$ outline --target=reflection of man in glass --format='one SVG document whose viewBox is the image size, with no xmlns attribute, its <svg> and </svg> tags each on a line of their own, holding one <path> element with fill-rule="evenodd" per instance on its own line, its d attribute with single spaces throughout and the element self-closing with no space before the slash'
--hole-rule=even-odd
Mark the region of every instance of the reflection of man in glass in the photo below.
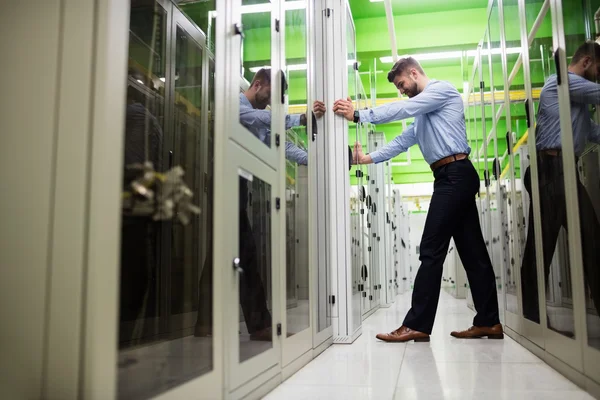
<svg viewBox="0 0 600 400">
<path fill-rule="evenodd" d="M 121 229 L 120 312 L 121 322 L 134 321 L 139 318 L 144 318 L 152 311 L 144 310 L 144 299 L 150 288 L 151 275 L 157 273 L 158 261 L 156 255 L 156 248 L 160 234 L 154 221 L 144 218 L 123 216 Z M 129 86 L 127 92 L 127 98 L 124 155 L 124 190 L 128 189 L 128 183 L 137 176 L 138 172 L 133 173 L 126 167 L 136 164 L 143 164 L 146 159 L 146 152 L 155 169 L 161 168 L 161 155 L 163 136 L 161 127 L 157 119 L 142 103 L 152 104 L 136 89 Z M 120 338 L 125 341 L 132 339 L 132 333 L 133 325 L 120 324 Z M 146 308 L 153 310 L 153 304 L 149 304 Z M 149 146 L 146 150 L 146 141 Z"/>
<path fill-rule="evenodd" d="M 537 151 L 543 243 L 543 256 L 546 285 L 560 228 L 567 228 L 563 164 L 561 150 L 560 115 L 557 86 L 557 75 L 551 75 L 541 91 L 536 130 L 536 147 Z M 582 154 L 588 141 L 600 143 L 600 127 L 593 122 L 589 110 L 589 104 L 600 104 L 600 85 L 594 82 L 600 75 L 600 45 L 594 42 L 587 42 L 578 48 L 572 59 L 568 74 L 574 147 L 576 159 Z M 577 183 L 578 191 L 584 270 L 591 292 L 596 309 L 600 311 L 600 248 L 597 243 L 600 238 L 600 227 L 590 197 L 579 179 Z M 535 247 L 532 205 L 530 204 L 528 235 L 522 263 L 523 311 L 525 317 L 540 323 L 537 284 Z M 524 185 L 531 195 L 531 177 L 529 167 L 524 174 Z"/>
<path fill-rule="evenodd" d="M 412 299 L 412 306 L 400 328 L 388 334 L 378 334 L 377 338 L 388 342 L 429 341 L 438 305 L 444 261 L 446 257 L 450 241 L 453 237 L 469 280 L 477 314 L 470 329 L 460 332 L 451 332 L 452 336 L 460 338 L 503 338 L 503 330 L 500 324 L 495 275 L 481 230 L 475 198 L 480 182 L 478 174 L 468 157 L 471 150 L 468 144 L 465 125 L 463 101 L 459 92 L 451 83 L 429 79 L 418 62 L 411 57 L 400 59 L 388 74 L 388 80 L 410 98 L 369 109 L 355 112 L 351 100 L 337 100 L 332 111 L 351 121 L 379 124 L 415 117 L 415 122 L 399 136 L 382 148 L 370 154 L 364 154 L 358 141 L 355 146 L 356 162 L 360 164 L 380 163 L 396 156 L 417 143 L 435 176 L 434 190 L 420 246 L 420 258 L 421 264 L 416 277 Z"/>
<path fill-rule="evenodd" d="M 272 340 L 272 324 L 271 315 L 267 307 L 267 301 L 263 283 L 259 272 L 261 268 L 257 246 L 257 239 L 252 227 L 248 213 L 248 207 L 253 203 L 259 207 L 261 202 L 266 201 L 261 196 L 258 186 L 240 177 L 239 186 L 239 238 L 240 266 L 244 272 L 240 275 L 240 302 L 245 321 L 251 340 L 266 341 Z M 266 109 L 271 99 L 271 75 L 269 69 L 261 69 L 256 74 L 249 89 L 244 93 L 240 94 L 240 122 L 266 145 L 270 146 L 271 111 Z M 195 336 L 204 336 L 212 334 L 212 241 L 209 245 L 209 255 L 200 281 L 200 304 L 195 332 Z M 286 159 L 307 166 L 308 158 L 306 151 L 289 142 L 286 142 Z M 286 129 L 296 126 L 306 125 L 306 114 L 286 116 Z M 321 117 L 325 111 L 325 106 L 323 102 L 315 101 L 313 105 L 313 112 L 317 118 Z"/>
<path fill-rule="evenodd" d="M 256 73 L 248 90 L 244 93 L 240 93 L 240 122 L 259 139 L 270 147 L 271 111 L 266 109 L 271 103 L 271 70 L 262 68 Z M 302 165 L 307 165 L 308 157 L 306 151 L 299 148 L 291 142 L 286 142 L 285 154 L 287 159 Z M 307 114 L 297 114 L 295 115 L 286 115 L 286 130 L 296 126 L 306 126 L 307 122 Z M 316 100 L 313 104 L 313 112 L 317 118 L 321 117 L 325 111 L 325 106 L 323 102 Z"/>
</svg>

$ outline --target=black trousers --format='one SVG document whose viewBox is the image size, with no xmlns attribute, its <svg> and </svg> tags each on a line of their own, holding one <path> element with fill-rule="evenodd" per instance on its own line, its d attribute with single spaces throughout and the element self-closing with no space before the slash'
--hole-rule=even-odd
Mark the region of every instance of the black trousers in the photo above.
<svg viewBox="0 0 600 400">
<path fill-rule="evenodd" d="M 545 287 L 548 288 L 548 278 L 557 240 L 561 227 L 567 228 L 567 223 L 563 167 L 562 162 L 562 155 L 554 156 L 538 153 L 538 160 L 541 218 L 543 245 L 543 255 L 545 279 Z M 600 236 L 600 226 L 593 205 L 585 188 L 578 179 L 577 183 L 580 217 L 584 272 L 596 309 L 600 312 L 600 247 L 598 243 Z M 536 268 L 536 259 L 532 201 L 529 208 L 529 224 L 526 244 L 521 269 L 521 277 L 523 300 L 523 311 L 526 318 L 535 322 L 540 323 L 538 292 L 538 284 Z M 531 198 L 531 175 L 529 167 L 524 174 L 524 184 Z"/>
<path fill-rule="evenodd" d="M 243 208 L 239 212 L 239 219 L 240 225 L 239 229 L 240 263 L 243 272 L 240 276 L 240 303 L 248 331 L 251 334 L 272 326 L 272 318 L 267 306 L 266 296 L 263 283 L 259 273 L 259 266 L 256 242 L 247 213 L 247 209 Z M 207 328 L 212 327 L 213 273 L 212 240 L 209 246 L 209 255 L 207 256 L 199 284 L 199 304 L 197 322 L 197 326 Z"/>
<path fill-rule="evenodd" d="M 447 255 L 450 239 L 454 238 L 457 250 L 467 274 L 477 314 L 474 319 L 473 326 L 492 326 L 500 323 L 495 275 L 482 233 L 479 221 L 475 197 L 479 189 L 479 177 L 471 162 L 465 159 L 442 166 L 434 171 L 434 190 L 429 209 L 420 246 L 420 258 L 421 264 L 415 280 L 412 298 L 412 306 L 405 319 L 403 325 L 414 330 L 431 334 L 439 300 L 444 261 Z"/>
</svg>

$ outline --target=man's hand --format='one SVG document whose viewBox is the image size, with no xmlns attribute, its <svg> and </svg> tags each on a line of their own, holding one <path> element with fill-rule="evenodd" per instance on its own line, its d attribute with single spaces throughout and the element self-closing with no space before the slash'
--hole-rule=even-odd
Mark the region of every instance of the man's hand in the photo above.
<svg viewBox="0 0 600 400">
<path fill-rule="evenodd" d="M 326 108 L 324 102 L 320 101 L 314 101 L 313 106 L 313 114 L 314 112 L 316 118 L 321 118 L 324 114 L 326 112 Z"/>
<path fill-rule="evenodd" d="M 354 107 L 351 99 L 348 96 L 347 100 L 340 99 L 335 102 L 333 108 L 333 112 L 338 115 L 345 117 L 349 121 L 354 121 Z"/>
<path fill-rule="evenodd" d="M 360 142 L 355 142 L 353 156 L 353 164 L 371 164 L 372 162 L 370 155 L 365 155 L 363 152 L 362 146 Z"/>
</svg>

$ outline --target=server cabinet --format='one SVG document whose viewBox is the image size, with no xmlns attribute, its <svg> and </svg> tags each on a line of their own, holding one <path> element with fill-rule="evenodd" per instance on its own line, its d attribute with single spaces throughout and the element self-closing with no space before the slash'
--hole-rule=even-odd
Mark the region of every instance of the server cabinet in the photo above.
<svg viewBox="0 0 600 400">
<path fill-rule="evenodd" d="M 129 39 L 129 54 L 123 172 L 123 192 L 120 271 L 119 344 L 117 394 L 119 398 L 144 398 L 170 393 L 185 393 L 185 386 L 198 385 L 204 375 L 213 375 L 215 360 L 213 267 L 213 183 L 214 167 L 215 57 L 208 47 L 205 33 L 194 24 L 171 1 L 141 2 L 131 4 Z M 215 394 L 219 387 L 215 385 L 209 392 Z"/>
</svg>

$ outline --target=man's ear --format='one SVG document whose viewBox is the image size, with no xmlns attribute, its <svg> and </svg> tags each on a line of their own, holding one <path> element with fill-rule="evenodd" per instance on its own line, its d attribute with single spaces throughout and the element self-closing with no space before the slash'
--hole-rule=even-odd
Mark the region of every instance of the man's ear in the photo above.
<svg viewBox="0 0 600 400">
<path fill-rule="evenodd" d="M 582 64 L 584 68 L 585 69 L 587 70 L 593 63 L 592 58 L 589 56 L 585 56 L 582 61 L 584 62 Z"/>
</svg>

